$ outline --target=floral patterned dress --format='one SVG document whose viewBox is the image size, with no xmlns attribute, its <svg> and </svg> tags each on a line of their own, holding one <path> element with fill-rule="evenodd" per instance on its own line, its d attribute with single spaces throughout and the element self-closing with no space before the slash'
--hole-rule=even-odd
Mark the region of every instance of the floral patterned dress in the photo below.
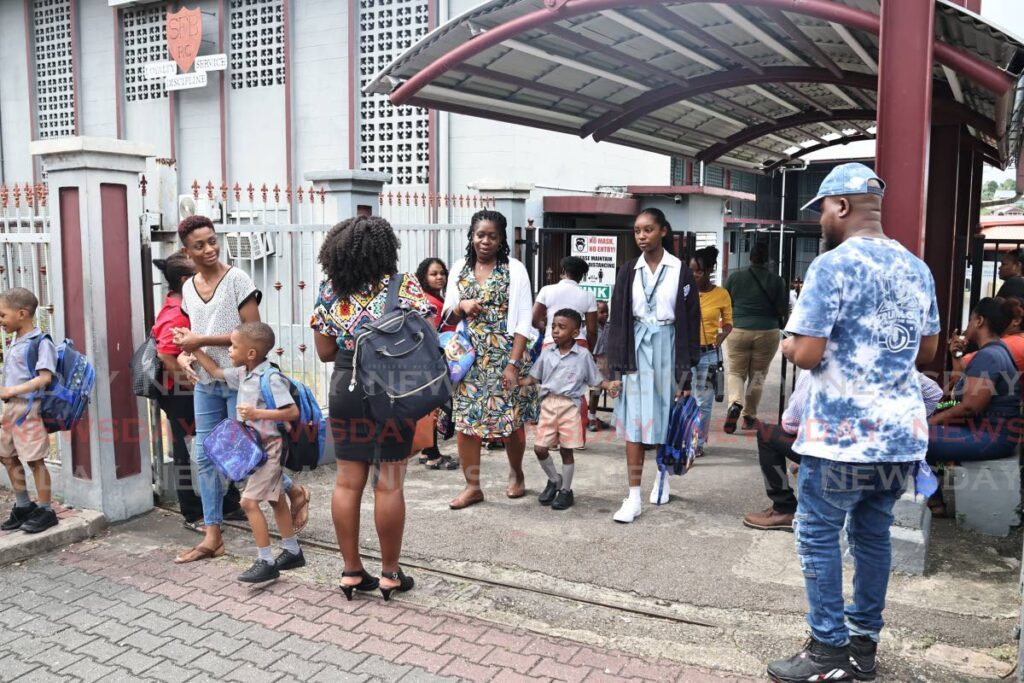
<svg viewBox="0 0 1024 683">
<path fill-rule="evenodd" d="M 525 422 L 536 422 L 538 407 L 536 391 L 533 387 L 504 390 L 502 382 L 503 373 L 508 364 L 515 336 L 507 331 L 510 277 L 507 265 L 497 265 L 483 286 L 479 284 L 468 264 L 459 274 L 458 289 L 461 300 L 474 299 L 479 301 L 484 310 L 482 315 L 467 321 L 470 339 L 476 354 L 476 360 L 459 386 L 454 397 L 454 413 L 458 432 L 485 439 L 496 439 L 508 436 L 523 427 Z M 527 376 L 532 365 L 527 355 L 519 376 Z"/>
</svg>

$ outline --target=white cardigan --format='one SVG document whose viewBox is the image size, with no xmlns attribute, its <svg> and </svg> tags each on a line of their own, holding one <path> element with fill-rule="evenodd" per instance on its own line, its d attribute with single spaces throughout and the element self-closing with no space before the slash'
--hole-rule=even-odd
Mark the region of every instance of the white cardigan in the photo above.
<svg viewBox="0 0 1024 683">
<path fill-rule="evenodd" d="M 532 321 L 533 298 L 528 273 L 522 262 L 510 257 L 508 265 L 510 278 L 508 311 L 506 328 L 509 334 L 518 334 L 530 340 L 534 333 Z M 458 287 L 458 279 L 465 265 L 465 259 L 460 259 L 452 267 L 446 289 L 444 305 L 444 319 L 450 311 L 455 310 L 460 302 Z"/>
</svg>

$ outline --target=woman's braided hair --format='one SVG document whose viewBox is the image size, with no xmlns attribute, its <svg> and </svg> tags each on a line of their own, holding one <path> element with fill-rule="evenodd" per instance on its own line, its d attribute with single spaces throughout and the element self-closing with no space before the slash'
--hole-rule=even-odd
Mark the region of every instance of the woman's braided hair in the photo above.
<svg viewBox="0 0 1024 683">
<path fill-rule="evenodd" d="M 328 232 L 318 256 L 318 261 L 330 280 L 336 294 L 343 297 L 349 297 L 380 282 L 384 277 L 398 272 L 398 252 L 400 242 L 388 221 L 378 216 L 359 216 L 338 223 Z"/>
<path fill-rule="evenodd" d="M 503 214 L 497 211 L 485 209 L 477 212 L 471 217 L 471 224 L 467 236 L 468 242 L 466 250 L 466 264 L 471 268 L 475 267 L 477 258 L 473 243 L 473 237 L 478 224 L 483 221 L 490 221 L 495 225 L 501 237 L 502 243 L 498 248 L 496 254 L 496 264 L 507 264 L 509 260 L 510 248 L 507 237 L 507 221 Z"/>
</svg>

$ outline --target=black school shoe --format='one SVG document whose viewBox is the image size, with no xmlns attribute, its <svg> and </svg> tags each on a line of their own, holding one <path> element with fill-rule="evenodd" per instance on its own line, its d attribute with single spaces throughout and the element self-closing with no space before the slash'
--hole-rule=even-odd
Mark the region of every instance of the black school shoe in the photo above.
<svg viewBox="0 0 1024 683">
<path fill-rule="evenodd" d="M 539 503 L 546 506 L 549 505 L 554 501 L 559 490 L 559 483 L 548 480 L 545 488 L 538 498 Z"/>
<path fill-rule="evenodd" d="M 859 681 L 870 681 L 875 679 L 877 674 L 876 667 L 876 661 L 877 643 L 868 637 L 855 635 L 850 638 L 849 650 L 850 654 L 850 660 L 853 668 L 852 672 L 855 679 Z"/>
<path fill-rule="evenodd" d="M 280 571 L 286 571 L 299 568 L 304 567 L 306 563 L 301 548 L 298 554 L 294 554 L 287 550 L 282 550 L 280 554 L 275 558 L 274 565 Z"/>
<path fill-rule="evenodd" d="M 728 434 L 733 434 L 736 430 L 736 425 L 743 407 L 740 403 L 734 402 L 728 407 L 726 418 L 723 425 L 723 431 Z"/>
<path fill-rule="evenodd" d="M 7 531 L 18 530 L 28 520 L 31 515 L 38 507 L 33 501 L 28 506 L 20 507 L 16 506 L 12 508 L 10 515 L 7 520 L 0 525 L 0 530 Z"/>
<path fill-rule="evenodd" d="M 566 510 L 574 505 L 574 496 L 572 490 L 559 490 L 551 506 L 553 510 Z"/>
<path fill-rule="evenodd" d="M 261 583 L 276 579 L 280 577 L 280 571 L 275 565 L 265 561 L 257 559 L 250 568 L 238 576 L 238 581 L 249 583 Z"/>
<path fill-rule="evenodd" d="M 58 519 L 56 513 L 50 508 L 36 507 L 20 527 L 22 531 L 32 534 L 41 532 L 58 524 Z"/>
<path fill-rule="evenodd" d="M 808 639 L 802 651 L 792 657 L 769 664 L 767 671 L 769 677 L 782 683 L 803 683 L 809 681 L 846 681 L 852 679 L 852 666 L 850 662 L 850 647 L 834 647 L 818 641 L 812 637 Z"/>
</svg>

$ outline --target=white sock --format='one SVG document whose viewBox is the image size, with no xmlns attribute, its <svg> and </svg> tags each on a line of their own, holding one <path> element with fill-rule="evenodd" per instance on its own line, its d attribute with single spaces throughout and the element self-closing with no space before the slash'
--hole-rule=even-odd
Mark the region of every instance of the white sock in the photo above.
<svg viewBox="0 0 1024 683">
<path fill-rule="evenodd" d="M 272 550 L 269 545 L 265 547 L 257 547 L 258 555 L 258 559 L 266 562 L 273 565 L 274 560 Z"/>
<path fill-rule="evenodd" d="M 282 538 L 280 544 L 282 549 L 289 552 L 294 555 L 298 555 L 300 552 L 299 543 L 296 537 L 294 536 L 288 538 Z"/>
<path fill-rule="evenodd" d="M 550 482 L 559 483 L 559 478 L 555 464 L 554 465 L 553 460 L 550 456 L 542 460 L 538 461 Z"/>
<path fill-rule="evenodd" d="M 642 499 L 641 486 L 629 487 L 629 500 L 638 504 L 641 502 Z"/>
<path fill-rule="evenodd" d="M 573 480 L 575 464 L 562 464 L 562 484 L 561 486 L 563 490 L 572 491 L 572 480 Z"/>
<path fill-rule="evenodd" d="M 589 420 L 593 421 L 597 419 L 597 416 L 596 411 L 589 411 L 589 415 L 588 413 Z"/>
</svg>

